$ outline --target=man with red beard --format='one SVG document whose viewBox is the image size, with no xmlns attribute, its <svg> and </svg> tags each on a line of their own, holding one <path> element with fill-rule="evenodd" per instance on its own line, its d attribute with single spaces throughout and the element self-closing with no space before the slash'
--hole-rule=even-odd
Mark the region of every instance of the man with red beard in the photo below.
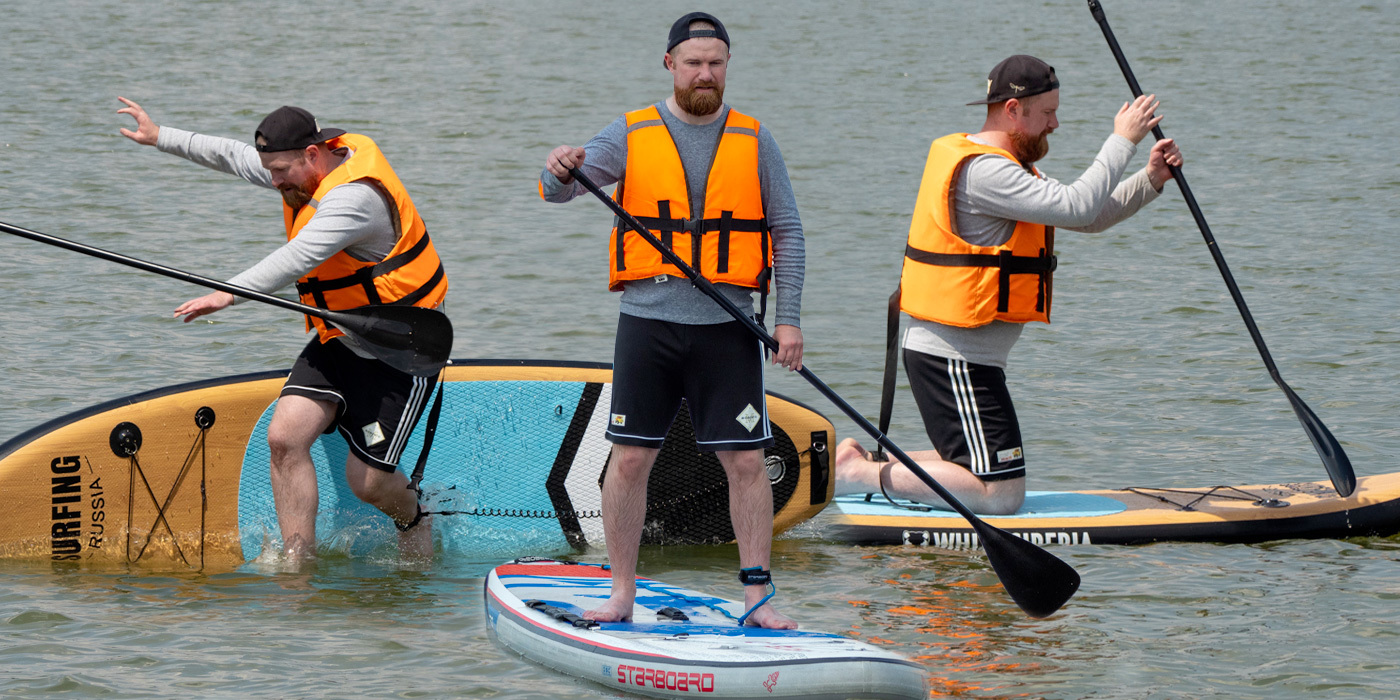
<svg viewBox="0 0 1400 700">
<path fill-rule="evenodd" d="M 284 105 L 259 123 L 253 144 L 156 125 L 138 103 L 118 97 L 127 106 L 117 111 L 135 118 L 137 130 L 120 129 L 131 140 L 281 192 L 288 242 L 229 283 L 269 294 L 295 282 L 303 303 L 335 310 L 382 302 L 434 308 L 440 306 L 448 287 L 444 269 L 411 198 L 372 139 L 338 129 L 322 129 L 307 110 Z M 340 331 L 316 318 L 308 318 L 308 329 L 318 332 L 299 356 L 283 388 L 268 428 L 271 482 L 285 555 L 292 564 L 315 557 L 318 482 L 309 449 L 321 434 L 339 430 L 350 448 L 344 470 L 352 492 L 390 517 L 399 529 L 400 554 L 420 558 L 432 555 L 431 524 L 418 505 L 417 494 L 396 464 L 433 389 L 432 379 L 406 374 L 376 359 Z M 226 292 L 215 292 L 181 304 L 173 313 L 188 322 L 242 301 Z"/>
<path fill-rule="evenodd" d="M 1014 513 L 1024 501 L 1026 464 L 1018 422 L 1004 378 L 1009 353 L 1028 321 L 1049 322 L 1055 227 L 1098 233 L 1129 217 L 1157 196 L 1171 175 L 1168 165 L 1182 165 L 1180 151 L 1170 138 L 1155 143 L 1144 170 L 1119 182 L 1140 141 L 1161 119 L 1154 96 L 1143 96 L 1123 105 L 1114 120 L 1114 130 L 1087 171 L 1069 186 L 1046 177 L 1032 166 L 1048 152 L 1048 136 L 1058 127 L 1059 85 L 1053 68 L 1037 58 L 1016 54 L 996 65 L 989 75 L 986 98 L 969 104 L 986 104 L 986 120 L 979 134 L 951 134 L 932 143 L 913 215 L 901 278 L 900 309 L 910 318 L 902 346 L 906 372 L 935 451 L 911 453 L 928 473 L 973 511 L 993 515 Z M 850 438 L 836 449 L 837 493 L 875 493 L 947 507 L 921 480 L 897 462 L 877 461 Z"/>
<path fill-rule="evenodd" d="M 783 158 L 769 131 L 756 120 L 723 104 L 730 39 L 721 21 L 699 12 L 685 15 L 672 26 L 662 65 L 673 75 L 673 96 L 624 115 L 581 147 L 561 146 L 550 152 L 538 188 L 544 200 L 563 203 L 588 192 L 569 173 L 575 167 L 600 186 L 617 183 L 615 198 L 740 308 L 753 309 L 753 291 L 763 293 L 763 310 L 770 281 L 777 289 L 774 337 L 781 346 L 773 361 L 795 371 L 801 367 L 800 295 L 806 265 L 802 229 Z M 610 419 L 606 437 L 614 444 L 602 492 L 602 513 L 612 575 L 612 596 L 584 617 L 602 621 L 629 620 L 633 610 L 637 561 L 645 514 L 648 475 L 683 398 L 687 402 L 699 449 L 714 452 L 728 477 L 730 512 L 739 550 L 748 624 L 771 628 L 794 628 L 797 624 L 766 602 L 771 591 L 772 490 L 764 469 L 764 448 L 774 443 L 766 412 L 762 344 L 740 323 L 698 289 L 636 233 L 625 227 L 613 229 L 609 252 L 609 288 L 622 292 L 614 359 Z"/>
</svg>

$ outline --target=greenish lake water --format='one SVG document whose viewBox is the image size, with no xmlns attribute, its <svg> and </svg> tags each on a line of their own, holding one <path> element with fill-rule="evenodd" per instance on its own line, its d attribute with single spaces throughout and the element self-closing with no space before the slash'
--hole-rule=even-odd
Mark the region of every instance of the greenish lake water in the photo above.
<svg viewBox="0 0 1400 700">
<path fill-rule="evenodd" d="M 228 278 L 275 248 L 283 234 L 276 196 L 121 138 L 117 94 L 137 100 L 162 124 L 247 139 L 263 115 L 281 104 L 301 104 L 329 124 L 374 136 L 414 195 L 449 269 L 457 357 L 610 360 L 617 300 L 605 290 L 607 213 L 598 202 L 544 205 L 533 184 L 551 147 L 583 142 L 622 112 L 665 97 L 671 82 L 659 64 L 669 23 L 697 6 L 679 3 L 344 2 L 313 7 L 271 2 L 59 2 L 11 2 L 0 20 L 0 220 L 217 278 Z M 1284 377 L 1341 440 L 1361 477 L 1400 469 L 1400 260 L 1394 238 L 1400 205 L 1394 77 L 1400 73 L 1400 2 L 1274 0 L 1118 2 L 1105 9 L 1144 89 L 1162 97 L 1165 132 L 1182 143 L 1189 180 Z M 1393 698 L 1400 683 L 1400 538 L 1053 549 L 1083 575 L 1083 589 L 1059 615 L 1031 621 L 1013 607 L 981 555 L 900 548 L 854 548 L 828 540 L 822 515 L 776 542 L 774 564 L 782 608 L 806 626 L 874 639 L 927 665 L 936 695 L 981 698 Z M 734 43 L 726 100 L 770 127 L 786 157 L 808 239 L 803 321 L 809 366 L 858 408 L 877 413 L 885 317 L 929 140 L 980 126 L 979 98 L 988 68 L 1010 53 L 1035 53 L 1055 66 L 1062 82 L 1061 123 L 1043 170 L 1070 181 L 1089 163 L 1129 92 L 1083 1 L 739 3 L 726 0 L 704 6 L 725 21 Z M 536 698 L 612 696 L 527 663 L 487 640 L 480 599 L 482 574 L 505 558 L 534 552 L 488 551 L 407 568 L 386 554 L 355 559 L 329 552 L 308 575 L 289 575 L 250 564 L 233 571 L 58 570 L 46 563 L 0 562 L 0 695 L 8 697 L 399 697 Z M 1263 483 L 1326 478 L 1284 395 L 1270 381 L 1179 192 L 1171 191 L 1139 216 L 1101 235 L 1061 234 L 1054 325 L 1029 328 L 1007 370 L 1026 439 L 1033 490 Z M 0 439 L 94 403 L 174 383 L 288 366 L 304 341 L 294 314 L 249 304 L 185 326 L 169 313 L 201 289 L 11 237 L 1 238 Z M 641 573 L 729 595 L 734 547 L 646 548 Z M 826 411 L 844 438 L 858 430 L 798 377 L 771 370 L 768 387 Z M 929 444 L 906 388 L 890 435 L 908 450 Z"/>
</svg>

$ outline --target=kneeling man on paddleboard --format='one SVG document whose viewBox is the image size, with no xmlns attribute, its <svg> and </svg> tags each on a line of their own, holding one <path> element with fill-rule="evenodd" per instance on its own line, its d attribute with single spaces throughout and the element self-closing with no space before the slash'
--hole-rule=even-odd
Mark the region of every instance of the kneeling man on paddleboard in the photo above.
<svg viewBox="0 0 1400 700">
<path fill-rule="evenodd" d="M 1114 130 L 1087 171 L 1068 186 L 1043 175 L 1032 165 L 1049 151 L 1048 136 L 1058 127 L 1059 83 L 1052 67 L 1031 56 L 1014 55 L 997 64 L 989 75 L 986 98 L 969 104 L 986 106 L 986 119 L 979 134 L 956 133 L 936 140 L 931 146 L 911 223 L 898 296 L 899 309 L 910 318 L 902 344 L 905 369 L 935 452 L 912 453 L 929 474 L 975 512 L 993 515 L 1012 514 L 1024 503 L 1026 462 L 1018 423 L 1005 380 L 1008 355 L 1028 321 L 1050 322 L 1055 227 L 1084 232 L 1100 232 L 1128 218 L 1157 197 L 1183 158 L 1171 138 L 1155 142 L 1145 169 L 1120 182 L 1138 144 L 1160 121 L 1154 96 L 1146 95 L 1124 104 L 1114 119 Z M 942 500 L 901 464 L 873 458 L 849 438 L 837 448 L 837 494 L 884 492 L 889 496 L 943 506 Z"/>
<path fill-rule="evenodd" d="M 741 309 L 752 310 L 754 290 L 766 296 L 770 280 L 777 285 L 775 337 L 780 345 L 773 361 L 795 371 L 801 368 L 800 300 L 805 264 L 803 233 L 786 168 L 773 136 L 756 120 L 723 103 L 730 40 L 720 20 L 704 13 L 690 13 L 673 24 L 662 63 L 673 75 L 673 96 L 622 116 L 581 147 L 561 146 L 549 154 L 538 188 L 545 201 L 566 202 L 588 191 L 569 172 L 575 168 L 599 186 L 618 183 L 614 198 Z M 624 225 L 613 229 L 609 250 L 610 290 L 622 292 L 613 369 L 611 417 L 605 437 L 614 444 L 602 493 L 602 511 L 612 579 L 611 598 L 584 616 L 599 621 L 627 620 L 632 616 L 638 553 L 644 525 L 648 476 L 682 400 L 687 400 L 699 449 L 715 453 L 728 478 L 731 518 L 738 545 L 748 624 L 771 628 L 794 628 L 797 624 L 766 602 L 772 589 L 769 568 L 773 521 L 772 492 L 764 466 L 764 448 L 775 444 L 766 411 L 762 345 L 744 325 L 696 287 L 639 234 Z"/>
<path fill-rule="evenodd" d="M 136 102 L 118 97 L 127 106 L 117 111 L 135 118 L 137 130 L 120 129 L 131 140 L 244 179 L 256 185 L 281 191 L 288 242 L 229 283 L 269 294 L 295 283 L 303 304 L 340 311 L 372 304 L 407 304 L 429 308 L 441 307 L 448 285 L 444 269 L 412 200 L 373 139 L 338 129 L 322 129 L 308 111 L 286 105 L 269 114 L 257 128 L 253 144 L 156 125 Z M 308 329 L 317 332 L 298 358 L 282 391 L 268 429 L 272 485 L 285 554 L 293 562 L 315 557 L 318 488 L 310 448 L 321 434 L 339 430 L 350 447 L 345 472 L 352 493 L 392 518 L 400 532 L 400 553 L 418 557 L 432 556 L 431 526 L 407 477 L 397 467 L 400 456 L 433 390 L 432 379 L 402 372 L 373 357 L 342 332 L 319 318 L 308 317 Z M 173 313 L 187 322 L 230 306 L 237 298 L 221 290 L 183 303 Z"/>
</svg>

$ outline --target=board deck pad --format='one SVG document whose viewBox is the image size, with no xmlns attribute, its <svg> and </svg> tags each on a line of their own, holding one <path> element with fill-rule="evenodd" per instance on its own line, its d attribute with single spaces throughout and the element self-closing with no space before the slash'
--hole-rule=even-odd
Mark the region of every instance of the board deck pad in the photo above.
<svg viewBox="0 0 1400 700">
<path fill-rule="evenodd" d="M 1091 517 L 1115 514 L 1124 511 L 1127 507 L 1122 501 L 1088 493 L 1028 491 L 1023 506 L 1014 514 L 999 517 L 1007 519 L 1033 519 L 1051 517 Z M 955 511 L 932 509 L 910 501 L 897 501 L 906 508 L 891 505 L 882 495 L 839 495 L 833 502 L 839 505 L 841 513 L 852 515 L 887 515 L 894 509 L 925 518 L 950 518 L 962 520 L 963 516 Z"/>
<path fill-rule="evenodd" d="M 743 604 L 647 578 L 639 578 L 636 604 L 631 622 L 590 623 L 579 616 L 608 597 L 611 589 L 610 571 L 599 565 L 525 559 L 497 566 L 487 578 L 484 594 L 489 625 L 497 642 L 529 659 L 572 676 L 619 690 L 658 697 L 784 698 L 920 698 L 926 695 L 923 668 L 890 652 L 844 636 L 809 630 L 768 630 L 736 624 L 744 611 Z"/>
<path fill-rule="evenodd" d="M 0 489 L 18 504 L 0 531 L 0 557 L 125 561 L 198 568 L 211 559 L 236 563 L 256 558 L 277 544 L 279 535 L 270 483 L 266 432 L 286 372 L 267 372 L 170 387 L 112 401 L 50 421 L 0 445 Z M 457 360 L 445 372 L 443 409 L 423 480 L 425 509 L 434 512 L 434 537 L 439 550 L 500 555 L 578 550 L 603 543 L 600 485 L 611 445 L 602 437 L 608 416 L 611 371 L 607 364 L 536 361 Z M 682 406 L 649 480 L 646 543 L 731 542 L 727 478 L 714 455 L 697 451 L 687 411 Z M 770 393 L 767 401 L 777 444 L 765 452 L 774 498 L 775 532 L 812 517 L 830 501 L 832 486 L 826 449 L 835 437 L 830 421 L 803 405 Z M 340 434 L 323 435 L 312 448 L 318 481 L 317 547 L 359 555 L 394 543 L 393 523 L 351 494 L 343 474 L 347 447 Z M 426 429 L 426 417 L 419 421 L 399 463 L 406 473 L 416 465 Z"/>
</svg>

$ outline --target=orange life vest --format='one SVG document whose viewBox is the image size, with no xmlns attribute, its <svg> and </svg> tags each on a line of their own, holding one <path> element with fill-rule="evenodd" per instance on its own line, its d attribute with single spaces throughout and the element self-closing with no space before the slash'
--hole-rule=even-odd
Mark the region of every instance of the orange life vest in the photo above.
<svg viewBox="0 0 1400 700">
<path fill-rule="evenodd" d="M 315 214 L 317 204 L 333 187 L 365 179 L 395 205 L 389 209 L 398 240 L 384 260 L 376 262 L 356 259 L 343 250 L 333 255 L 296 283 L 302 303 L 330 310 L 354 308 L 372 304 L 410 305 L 433 308 L 442 302 L 448 287 L 444 268 L 430 240 L 425 225 L 403 185 L 373 140 L 363 135 L 346 134 L 325 142 L 331 149 L 348 148 L 354 153 L 323 179 L 310 202 L 296 211 L 284 203 L 283 208 L 288 240 L 293 239 Z M 322 343 L 345 334 L 318 318 L 307 316 L 308 330 L 315 327 Z"/>
<path fill-rule="evenodd" d="M 975 143 L 961 133 L 942 137 L 932 143 L 912 218 L 901 278 L 901 310 L 916 318 L 959 327 L 978 327 L 996 320 L 1021 323 L 1036 321 L 1049 322 L 1052 271 L 1057 267 L 1053 249 L 1053 227 L 1018 221 L 1010 239 L 1000 246 L 979 246 L 970 244 L 956 234 L 956 212 L 953 201 L 957 178 L 967 160 L 986 153 L 1016 159 L 1004 149 Z"/>
<path fill-rule="evenodd" d="M 758 121 L 730 109 L 709 171 L 701 216 L 694 219 L 681 157 L 655 105 L 627 113 L 627 159 L 625 171 L 614 192 L 614 199 L 652 231 L 657 238 L 709 281 L 754 288 L 767 293 L 772 257 L 769 229 L 765 218 L 758 172 Z M 620 236 L 616 220 L 610 239 L 610 291 L 621 291 L 625 282 L 663 275 L 683 275 L 679 269 L 665 262 L 656 249 L 628 226 Z"/>
</svg>

